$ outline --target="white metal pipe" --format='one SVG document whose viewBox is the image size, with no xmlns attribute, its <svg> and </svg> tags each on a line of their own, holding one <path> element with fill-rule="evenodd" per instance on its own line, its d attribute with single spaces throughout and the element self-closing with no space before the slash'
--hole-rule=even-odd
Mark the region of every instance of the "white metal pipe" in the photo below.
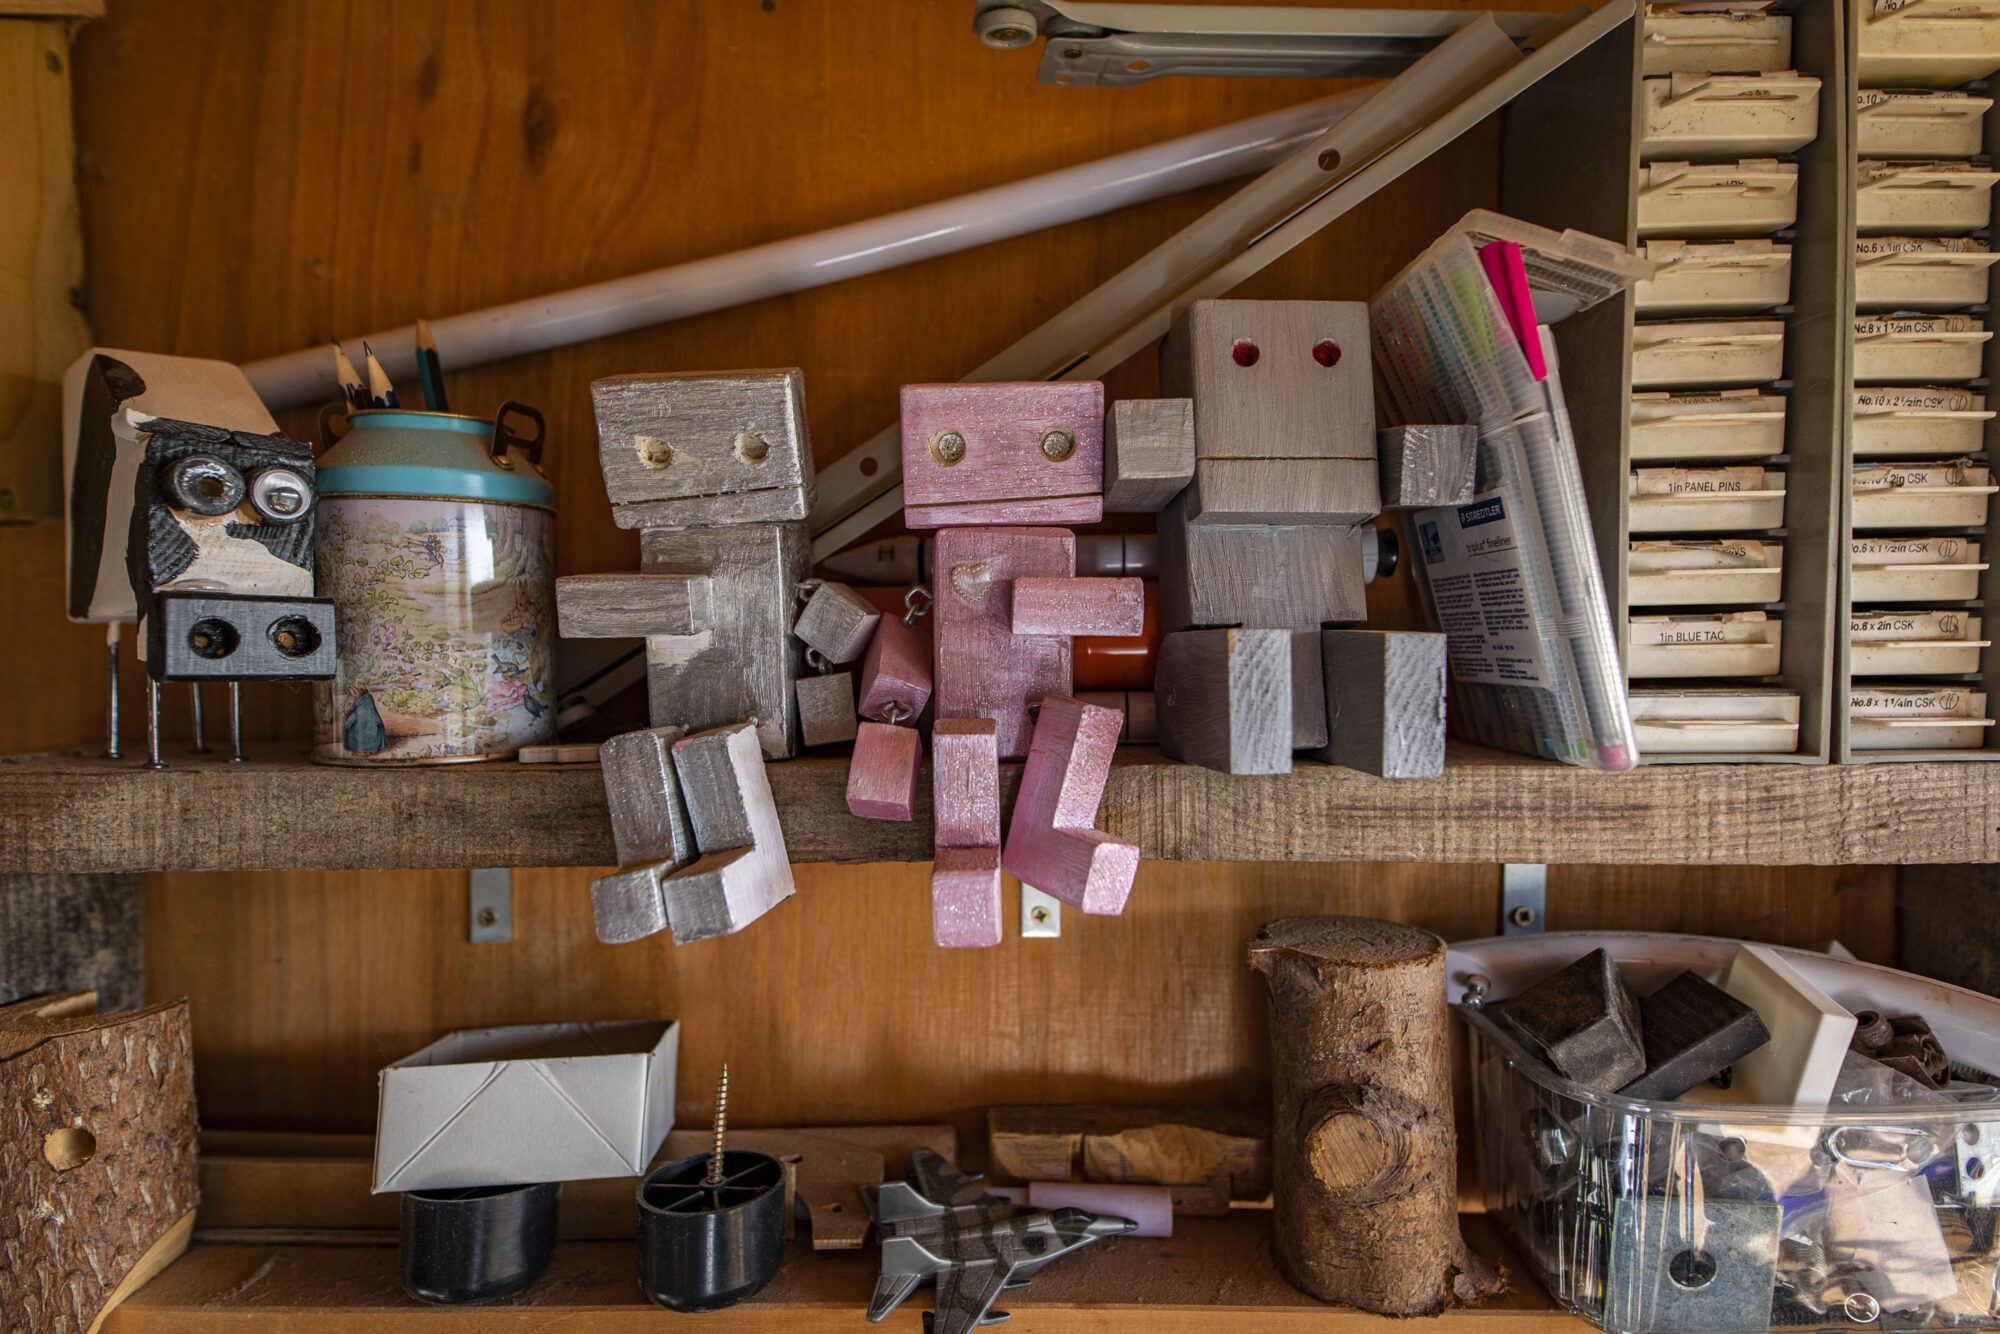
<svg viewBox="0 0 2000 1334">
<path fill-rule="evenodd" d="M 1372 85 L 1095 161 L 856 223 L 548 295 L 429 321 L 445 367 L 460 369 L 840 281 L 1062 224 L 1266 169 L 1337 122 L 1374 91 Z M 337 390 L 330 351 L 322 345 L 245 364 L 244 371 L 266 405 L 274 410 L 333 397 Z M 414 327 L 407 325 L 364 335 L 390 375 L 400 379 L 415 374 Z"/>
</svg>

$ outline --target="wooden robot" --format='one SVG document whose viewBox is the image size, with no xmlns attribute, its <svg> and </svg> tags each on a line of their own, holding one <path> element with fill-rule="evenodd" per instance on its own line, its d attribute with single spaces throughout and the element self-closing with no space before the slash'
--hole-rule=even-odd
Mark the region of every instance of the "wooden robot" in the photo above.
<svg viewBox="0 0 2000 1334">
<path fill-rule="evenodd" d="M 993 946 L 1001 937 L 1000 871 L 1090 913 L 1119 913 L 1129 894 L 1138 861 L 1138 848 L 1094 829 L 1094 819 L 1123 720 L 1121 712 L 1072 699 L 1072 636 L 1134 635 L 1143 628 L 1143 586 L 1139 579 L 1075 577 L 1076 539 L 1067 525 L 1097 522 L 1103 513 L 1103 388 L 1098 382 L 904 385 L 900 398 L 906 522 L 913 529 L 938 529 L 933 569 L 935 866 L 933 876 L 934 935 L 941 946 Z M 1027 758 L 1003 853 L 999 828 L 998 762 Z"/>
<path fill-rule="evenodd" d="M 593 883 L 593 909 L 601 941 L 633 941 L 666 929 L 681 944 L 739 931 L 793 893 L 792 876 L 762 760 L 795 755 L 801 741 L 796 693 L 802 650 L 792 634 L 794 607 L 810 566 L 804 517 L 813 502 L 813 469 L 799 369 L 614 376 L 591 384 L 602 470 L 617 525 L 641 529 L 641 572 L 566 576 L 555 584 L 559 627 L 564 638 L 645 638 L 652 729 L 614 738 L 600 750 L 621 870 Z"/>
<path fill-rule="evenodd" d="M 1163 640 L 1156 685 L 1161 745 L 1169 756 L 1240 775 L 1290 772 L 1294 750 L 1386 776 L 1433 776 L 1443 761 L 1443 636 L 1344 630 L 1365 618 L 1363 530 L 1381 509 L 1367 306 L 1358 302 L 1206 300 L 1192 303 L 1176 321 L 1160 353 L 1164 399 L 1119 402 L 1105 431 L 1107 508 L 1158 512 Z M 1429 503 L 1414 485 L 1404 503 Z"/>
</svg>

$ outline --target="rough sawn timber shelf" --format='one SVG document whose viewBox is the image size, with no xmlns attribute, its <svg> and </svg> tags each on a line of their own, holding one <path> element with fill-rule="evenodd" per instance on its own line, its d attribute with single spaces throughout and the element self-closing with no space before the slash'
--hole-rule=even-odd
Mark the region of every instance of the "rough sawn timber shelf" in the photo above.
<svg viewBox="0 0 2000 1334">
<path fill-rule="evenodd" d="M 387 1334 L 400 1330 L 449 1328 L 490 1332 L 588 1329 L 593 1334 L 656 1331 L 673 1320 L 640 1296 L 632 1242 L 559 1242 L 550 1270 L 519 1298 L 488 1305 L 426 1308 L 405 1297 L 398 1284 L 396 1247 L 199 1244 L 108 1316 L 101 1334 L 220 1334 L 281 1329 L 290 1334 Z M 1073 1331 L 1191 1334 L 1224 1328 L 1319 1332 L 1388 1330 L 1395 1322 L 1347 1308 L 1324 1305 L 1288 1286 L 1270 1259 L 1270 1219 L 1261 1211 L 1240 1211 L 1230 1219 L 1178 1218 L 1173 1239 L 1121 1238 L 1066 1258 L 1023 1289 L 1005 1294 L 1010 1332 Z M 701 1331 L 784 1331 L 795 1334 L 862 1330 L 879 1257 L 872 1243 L 857 1252 L 813 1252 L 800 1236 L 788 1248 L 784 1266 L 767 1289 L 736 1307 L 699 1317 Z M 1445 1331 L 1503 1331 L 1507 1334 L 1585 1334 L 1590 1327 L 1559 1311 L 1512 1258 L 1484 1218 L 1465 1217 L 1468 1242 L 1505 1263 L 1515 1290 L 1478 1309 L 1453 1311 L 1443 1318 Z M 878 1328 L 916 1331 L 932 1297 L 920 1289 Z"/>
<path fill-rule="evenodd" d="M 1454 745 L 1442 778 L 1395 782 L 1306 761 L 1285 777 L 1233 777 L 1166 760 L 1152 747 L 1123 747 L 1104 794 L 1099 827 L 1138 843 L 1145 857 L 1181 861 L 1366 861 L 1789 865 L 2000 862 L 2000 766 L 1943 763 L 1869 766 L 1655 765 L 1615 775 Z M 598 767 L 494 763 L 375 769 L 327 767 L 272 749 L 236 766 L 217 756 L 174 755 L 160 772 L 78 751 L 0 758 L 0 872 L 73 872 L 571 866 L 610 866 L 613 851 Z M 845 808 L 845 759 L 809 757 L 768 766 L 794 862 L 917 862 L 931 859 L 929 771 L 921 779 L 914 822 L 858 820 Z M 1021 766 L 1002 766 L 1002 798 L 1011 803 Z"/>
</svg>

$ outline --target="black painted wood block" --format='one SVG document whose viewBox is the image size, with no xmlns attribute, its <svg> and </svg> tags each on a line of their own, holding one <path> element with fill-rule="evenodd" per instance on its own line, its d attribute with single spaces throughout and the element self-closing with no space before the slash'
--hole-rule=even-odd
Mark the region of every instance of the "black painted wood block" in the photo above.
<svg viewBox="0 0 2000 1334">
<path fill-rule="evenodd" d="M 1600 948 L 1495 1008 L 1498 1018 L 1522 1037 L 1562 1075 L 1586 1086 L 1608 1092 L 1618 1090 L 1645 1072 L 1646 1065 L 1639 1005 L 1609 954 Z"/>
<path fill-rule="evenodd" d="M 1640 1008 L 1647 1071 L 1619 1091 L 1626 1096 L 1663 1100 L 1675 1099 L 1769 1042 L 1770 1034 L 1753 1008 L 1691 971 L 1684 971 L 1644 999 Z"/>
</svg>

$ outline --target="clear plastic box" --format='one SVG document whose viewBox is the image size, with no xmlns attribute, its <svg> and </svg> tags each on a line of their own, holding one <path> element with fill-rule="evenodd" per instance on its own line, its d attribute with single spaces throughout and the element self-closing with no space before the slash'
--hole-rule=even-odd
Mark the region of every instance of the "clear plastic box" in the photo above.
<svg viewBox="0 0 2000 1334">
<path fill-rule="evenodd" d="M 1851 1056 L 1839 1093 L 1825 1110 L 1706 1102 L 1648 1102 L 1595 1091 L 1559 1076 L 1478 1008 L 1459 1004 L 1468 1034 L 1471 1110 L 1466 1122 L 1483 1205 L 1557 1303 L 1605 1330 L 1714 1332 L 1873 1326 L 1886 1330 L 2000 1328 L 1995 1291 L 2000 1268 L 2000 1087 L 1956 1081 L 1942 1094 Z M 1635 991 L 1648 992 L 1684 967 L 1718 980 L 1737 942 L 1688 937 L 1563 932 L 1516 947 L 1519 937 L 1454 945 L 1449 966 L 1455 1000 L 1471 978 L 1497 981 L 1487 1000 L 1510 995 L 1599 945 L 1611 950 Z M 1925 1016 L 1954 1062 L 1990 1062 L 2000 1025 L 2000 1003 L 1894 970 L 1787 949 L 1783 956 L 1846 1007 Z"/>
</svg>

